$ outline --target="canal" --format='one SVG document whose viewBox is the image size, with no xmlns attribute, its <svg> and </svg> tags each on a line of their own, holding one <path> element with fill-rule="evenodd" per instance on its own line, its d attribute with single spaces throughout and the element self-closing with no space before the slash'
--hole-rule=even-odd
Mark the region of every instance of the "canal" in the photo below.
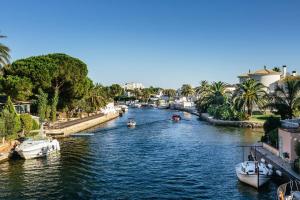
<svg viewBox="0 0 300 200">
<path fill-rule="evenodd" d="M 242 161 L 242 151 L 237 145 L 250 144 L 260 139 L 262 132 L 247 129 L 215 127 L 198 120 L 196 116 L 185 113 L 181 113 L 184 119 L 178 123 L 170 121 L 170 116 L 176 111 L 152 109 L 132 109 L 122 117 L 86 131 L 95 134 L 88 137 L 66 138 L 61 141 L 61 153 L 45 159 L 23 160 L 14 160 L 0 164 L 0 199 L 10 200 L 25 199 L 148 199 L 226 199 L 275 199 L 277 186 L 274 182 L 270 182 L 262 188 L 260 192 L 239 182 L 235 176 L 234 165 Z M 126 128 L 126 122 L 129 117 L 134 117 L 138 124 L 136 128 Z"/>
</svg>

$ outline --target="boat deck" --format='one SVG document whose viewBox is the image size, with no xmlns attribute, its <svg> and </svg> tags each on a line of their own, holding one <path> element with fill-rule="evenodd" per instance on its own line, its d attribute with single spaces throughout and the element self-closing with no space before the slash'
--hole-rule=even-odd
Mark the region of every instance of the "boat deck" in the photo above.
<svg viewBox="0 0 300 200">
<path fill-rule="evenodd" d="M 269 151 L 261 147 L 256 146 L 256 148 L 252 147 L 251 150 L 252 155 L 254 155 L 256 154 L 257 159 L 259 159 L 264 158 L 267 162 L 272 164 L 276 170 L 280 170 L 283 174 L 283 175 L 289 179 L 296 180 L 300 180 L 300 175 L 293 170 L 291 164 L 285 161 L 281 158 L 275 155 Z"/>
</svg>

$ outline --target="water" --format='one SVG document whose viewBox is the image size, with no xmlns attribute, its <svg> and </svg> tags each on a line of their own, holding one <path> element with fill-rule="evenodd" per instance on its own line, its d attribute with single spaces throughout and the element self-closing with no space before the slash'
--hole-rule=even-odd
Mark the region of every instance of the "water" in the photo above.
<svg viewBox="0 0 300 200">
<path fill-rule="evenodd" d="M 54 155 L 46 159 L 22 160 L 15 160 L 0 164 L 0 199 L 10 200 L 21 199 L 148 199 L 231 199 L 275 199 L 277 185 L 271 181 L 263 189 L 259 194 L 256 190 L 241 183 L 237 180 L 234 169 L 235 164 L 242 160 L 242 149 L 235 146 L 256 142 L 261 137 L 261 133 L 246 129 L 214 127 L 198 120 L 197 117 L 184 113 L 184 120 L 178 123 L 168 120 L 174 111 L 153 109 L 133 109 L 121 118 L 107 123 L 90 130 L 95 135 L 87 137 L 69 138 L 61 140 L 61 155 Z M 138 127 L 130 129 L 126 127 L 127 117 L 135 117 Z"/>
</svg>

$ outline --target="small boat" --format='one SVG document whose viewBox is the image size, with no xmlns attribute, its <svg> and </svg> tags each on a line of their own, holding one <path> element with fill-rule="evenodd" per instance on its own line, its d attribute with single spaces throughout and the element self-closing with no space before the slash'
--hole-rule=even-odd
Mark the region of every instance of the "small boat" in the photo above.
<svg viewBox="0 0 300 200">
<path fill-rule="evenodd" d="M 175 113 L 172 117 L 172 120 L 176 122 L 180 121 L 181 120 L 181 116 L 176 114 Z"/>
<path fill-rule="evenodd" d="M 271 177 L 272 173 L 273 173 L 271 169 L 268 168 L 264 163 L 260 163 L 256 161 L 247 161 L 245 162 L 244 162 L 237 164 L 235 168 L 237 176 L 240 181 L 257 188 L 261 186 L 267 182 Z"/>
<path fill-rule="evenodd" d="M 127 112 L 128 110 L 128 106 L 126 105 L 120 105 L 121 109 L 123 112 Z"/>
<path fill-rule="evenodd" d="M 135 127 L 136 125 L 136 121 L 135 123 L 134 119 L 130 118 L 128 122 L 127 121 L 127 126 L 130 127 Z"/>
<path fill-rule="evenodd" d="M 135 103 L 131 106 L 134 108 L 141 108 L 142 106 L 142 105 L 138 103 Z"/>
<path fill-rule="evenodd" d="M 280 185 L 277 190 L 277 199 L 280 200 L 300 200 L 300 182 L 295 180 L 296 181 L 291 181 L 287 183 Z"/>
<path fill-rule="evenodd" d="M 56 152 L 60 151 L 60 147 L 59 143 L 56 139 L 52 140 L 46 139 L 37 140 L 27 139 L 15 148 L 15 150 L 22 158 L 27 159 L 37 158 L 40 157 L 44 157 L 52 153 L 52 152 Z"/>
</svg>

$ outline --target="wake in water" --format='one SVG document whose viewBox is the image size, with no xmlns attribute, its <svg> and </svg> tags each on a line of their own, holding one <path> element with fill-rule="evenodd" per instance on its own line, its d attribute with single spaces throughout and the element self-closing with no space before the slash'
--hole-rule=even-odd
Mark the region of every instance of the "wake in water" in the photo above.
<svg viewBox="0 0 300 200">
<path fill-rule="evenodd" d="M 89 131 L 88 133 L 94 133 L 105 132 L 119 129 L 127 127 L 126 123 L 125 125 L 120 125 L 110 128 L 97 129 L 93 131 Z M 155 120 L 157 121 L 148 122 L 140 124 L 137 124 L 135 127 L 135 129 L 141 127 L 149 125 L 151 125 L 162 122 L 168 121 L 172 121 L 172 120 L 168 118 L 169 119 Z M 191 120 L 184 119 L 180 119 L 183 121 L 189 121 Z"/>
</svg>

